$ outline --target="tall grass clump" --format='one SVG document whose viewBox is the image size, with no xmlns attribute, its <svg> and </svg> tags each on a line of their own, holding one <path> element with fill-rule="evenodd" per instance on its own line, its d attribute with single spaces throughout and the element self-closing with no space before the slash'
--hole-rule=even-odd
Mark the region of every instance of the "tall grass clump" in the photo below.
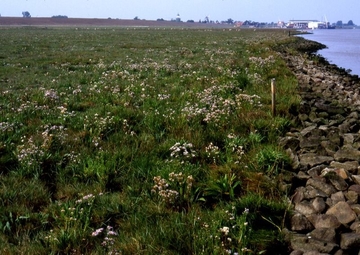
<svg viewBox="0 0 360 255">
<path fill-rule="evenodd" d="M 288 159 L 282 149 L 276 146 L 278 138 L 293 125 L 287 110 L 298 101 L 293 92 L 297 84 L 296 79 L 286 67 L 279 53 L 273 50 L 277 44 L 289 40 L 282 31 L 225 30 L 112 28 L 57 28 L 14 27 L 1 29 L 0 119 L 0 253 L 11 254 L 258 254 L 271 253 L 271 245 L 281 243 L 281 235 L 277 232 L 287 208 L 283 193 L 277 185 L 278 175 L 288 168 Z M 279 115 L 274 118 L 271 113 L 270 81 L 274 77 L 278 83 Z"/>
</svg>

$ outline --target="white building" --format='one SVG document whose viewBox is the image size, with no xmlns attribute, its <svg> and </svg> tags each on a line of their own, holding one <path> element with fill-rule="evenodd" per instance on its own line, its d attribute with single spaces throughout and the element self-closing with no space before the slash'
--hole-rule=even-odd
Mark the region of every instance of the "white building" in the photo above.
<svg viewBox="0 0 360 255">
<path fill-rule="evenodd" d="M 325 25 L 325 23 L 324 22 L 320 22 L 317 20 L 290 20 L 288 24 L 286 25 L 288 28 L 303 29 L 316 29 L 320 27 Z"/>
<path fill-rule="evenodd" d="M 308 28 L 311 29 L 315 29 L 322 28 L 326 26 L 326 23 L 324 22 L 309 22 L 308 24 Z"/>
</svg>

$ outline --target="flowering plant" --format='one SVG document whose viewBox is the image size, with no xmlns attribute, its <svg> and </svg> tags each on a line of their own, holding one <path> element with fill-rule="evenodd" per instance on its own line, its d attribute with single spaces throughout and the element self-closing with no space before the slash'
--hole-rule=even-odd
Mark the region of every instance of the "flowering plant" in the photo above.
<svg viewBox="0 0 360 255">
<path fill-rule="evenodd" d="M 175 208 L 179 210 L 185 209 L 186 211 L 190 207 L 190 203 L 193 199 L 193 185 L 195 181 L 191 175 L 185 176 L 182 172 L 178 173 L 171 172 L 168 179 L 161 178 L 159 175 L 153 178 L 155 184 L 152 189 L 151 192 L 158 195 L 164 203 Z"/>
</svg>

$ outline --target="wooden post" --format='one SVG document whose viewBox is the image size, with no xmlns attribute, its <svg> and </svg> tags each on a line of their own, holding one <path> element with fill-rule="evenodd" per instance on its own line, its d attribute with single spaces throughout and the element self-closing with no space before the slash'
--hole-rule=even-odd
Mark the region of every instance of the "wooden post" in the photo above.
<svg viewBox="0 0 360 255">
<path fill-rule="evenodd" d="M 274 77 L 271 81 L 271 90 L 272 106 L 272 114 L 274 118 L 276 114 L 276 90 L 275 81 Z"/>
</svg>

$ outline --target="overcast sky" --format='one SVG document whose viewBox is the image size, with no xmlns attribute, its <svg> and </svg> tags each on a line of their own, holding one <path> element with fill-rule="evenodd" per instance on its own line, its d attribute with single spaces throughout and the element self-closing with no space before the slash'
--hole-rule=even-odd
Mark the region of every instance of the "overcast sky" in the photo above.
<svg viewBox="0 0 360 255">
<path fill-rule="evenodd" d="M 186 21 L 191 19 L 197 21 L 201 19 L 204 20 L 206 16 L 215 21 L 217 20 L 221 21 L 230 18 L 234 20 L 241 21 L 249 20 L 263 22 L 269 22 L 281 20 L 286 22 L 292 19 L 314 19 L 322 21 L 325 15 L 328 21 L 334 23 L 341 19 L 345 24 L 351 19 L 355 24 L 360 25 L 360 0 L 127 0 L 129 1 L 121 0 L 0 0 L 0 12 L 1 16 L 22 16 L 22 11 L 29 11 L 32 17 L 50 17 L 56 15 L 65 15 L 71 18 L 107 18 L 132 19 L 136 16 L 141 19 L 154 20 L 161 18 L 168 20 L 175 19 L 178 13 L 182 20 Z"/>
</svg>

